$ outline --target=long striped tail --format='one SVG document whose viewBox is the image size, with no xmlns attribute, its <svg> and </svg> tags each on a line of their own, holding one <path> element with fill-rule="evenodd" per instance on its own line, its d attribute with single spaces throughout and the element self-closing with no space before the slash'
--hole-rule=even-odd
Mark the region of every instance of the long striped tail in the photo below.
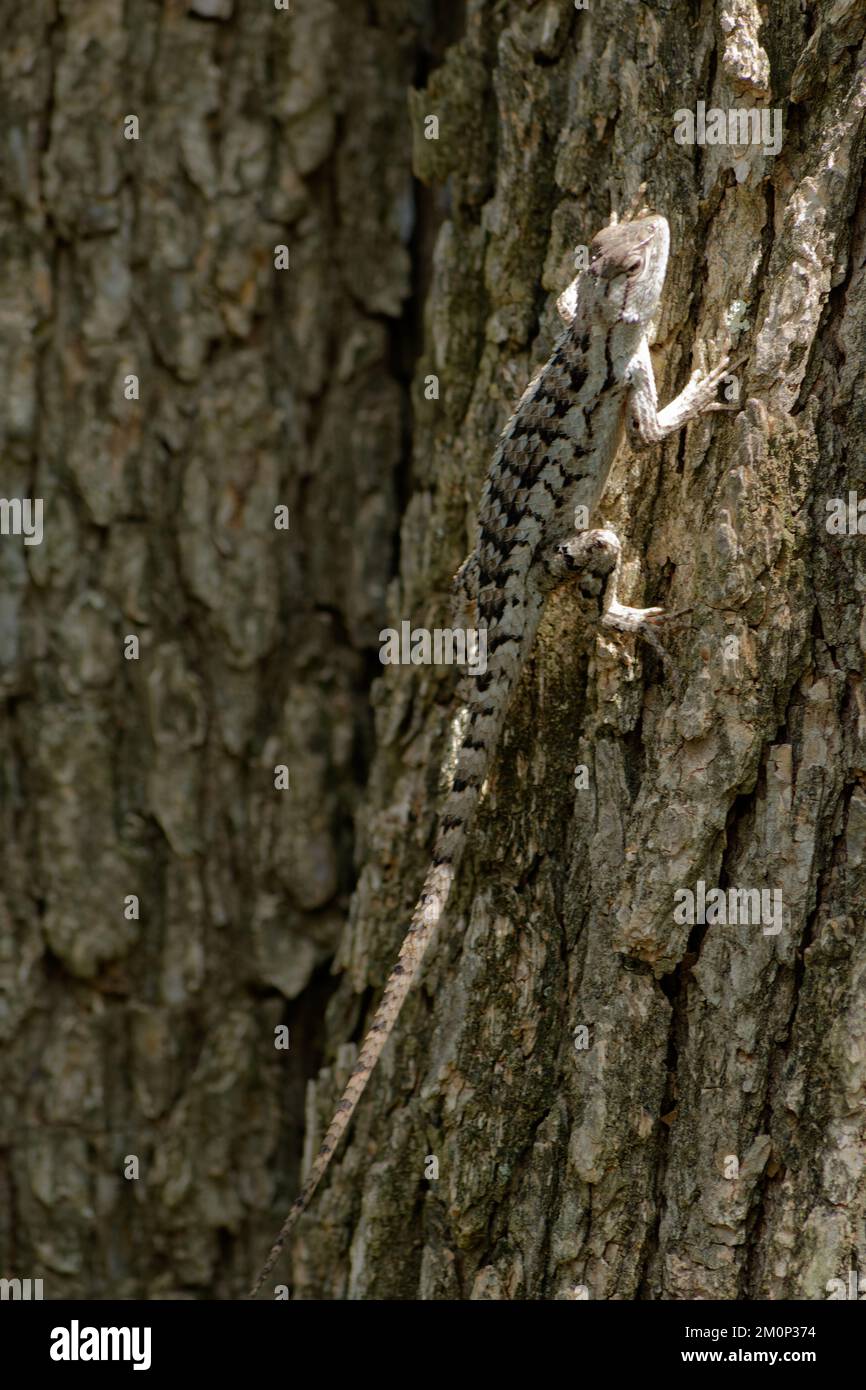
<svg viewBox="0 0 866 1390">
<path fill-rule="evenodd" d="M 255 1296 L 279 1257 L 291 1232 L 312 1198 L 349 1123 L 396 1021 L 445 906 L 453 877 L 452 865 L 433 865 L 428 874 L 424 890 L 372 1023 L 367 1033 L 347 1085 L 299 1196 L 295 1200 L 251 1292 Z"/>
<path fill-rule="evenodd" d="M 499 723 L 492 710 L 479 711 L 461 742 L 455 775 L 439 823 L 432 862 L 396 963 L 388 979 L 379 1007 L 362 1045 L 357 1061 L 302 1190 L 293 1204 L 249 1295 L 254 1297 L 273 1268 L 295 1226 L 313 1196 L 348 1125 L 393 1028 L 445 908 L 466 839 L 467 830 L 479 796 L 490 748 L 494 746 Z"/>
<path fill-rule="evenodd" d="M 346 1129 L 396 1022 L 446 905 L 466 838 L 466 828 L 481 789 L 480 744 L 477 740 L 468 749 L 464 740 L 455 777 L 439 826 L 432 862 L 396 964 L 388 978 L 385 990 L 346 1087 L 300 1195 L 296 1197 L 249 1295 L 254 1297 L 278 1260 L 286 1241 L 310 1202 Z"/>
</svg>

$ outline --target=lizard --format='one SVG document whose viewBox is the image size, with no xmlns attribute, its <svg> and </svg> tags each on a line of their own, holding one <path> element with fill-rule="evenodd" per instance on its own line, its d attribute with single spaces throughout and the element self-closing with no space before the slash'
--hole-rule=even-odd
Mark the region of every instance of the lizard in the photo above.
<svg viewBox="0 0 866 1390">
<path fill-rule="evenodd" d="M 666 218 L 645 209 L 621 222 L 615 213 L 590 243 L 590 262 L 561 295 L 557 305 L 564 324 L 548 361 L 529 384 L 500 436 L 484 483 L 477 516 L 477 544 L 454 578 L 455 610 L 474 615 L 487 636 L 486 670 L 462 677 L 460 691 L 460 738 L 424 884 L 403 942 L 342 1097 L 306 1179 L 251 1290 L 255 1297 L 326 1171 L 394 1026 L 448 901 L 481 792 L 520 674 L 528 659 L 549 592 L 571 578 L 587 584 L 600 597 L 600 625 L 641 635 L 659 647 L 655 631 L 665 615 L 660 607 L 640 609 L 621 604 L 617 594 L 622 544 L 611 529 L 574 531 L 575 507 L 597 507 L 625 430 L 634 449 L 655 445 L 704 412 L 729 408 L 715 399 L 729 368 L 727 355 L 709 372 L 699 367 L 675 400 L 659 411 L 648 337 L 662 295 L 671 238 Z"/>
</svg>

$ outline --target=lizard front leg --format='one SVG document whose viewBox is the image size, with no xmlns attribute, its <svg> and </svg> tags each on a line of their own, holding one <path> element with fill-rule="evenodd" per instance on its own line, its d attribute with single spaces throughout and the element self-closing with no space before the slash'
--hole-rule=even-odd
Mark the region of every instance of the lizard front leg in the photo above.
<svg viewBox="0 0 866 1390">
<path fill-rule="evenodd" d="M 731 408 L 716 400 L 719 386 L 729 371 L 729 358 L 725 355 L 719 364 L 710 371 L 696 369 L 682 392 L 660 412 L 657 407 L 657 392 L 648 344 L 645 340 L 629 365 L 625 377 L 628 387 L 626 407 L 626 428 L 632 448 L 638 449 L 657 443 L 681 429 L 685 424 L 702 414 Z"/>
</svg>

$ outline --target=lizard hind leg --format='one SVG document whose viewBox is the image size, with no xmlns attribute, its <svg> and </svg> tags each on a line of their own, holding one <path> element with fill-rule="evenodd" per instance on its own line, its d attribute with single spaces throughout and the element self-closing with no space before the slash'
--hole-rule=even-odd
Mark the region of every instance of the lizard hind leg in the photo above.
<svg viewBox="0 0 866 1390">
<path fill-rule="evenodd" d="M 637 608 L 622 604 L 617 597 L 622 561 L 622 545 L 616 533 L 608 528 L 579 532 L 567 541 L 556 545 L 546 558 L 544 567 L 552 587 L 570 579 L 577 579 L 581 592 L 587 597 L 598 597 L 600 603 L 599 622 L 603 626 L 640 635 L 662 655 L 667 655 L 655 632 L 655 627 L 665 619 L 662 607 Z"/>
</svg>

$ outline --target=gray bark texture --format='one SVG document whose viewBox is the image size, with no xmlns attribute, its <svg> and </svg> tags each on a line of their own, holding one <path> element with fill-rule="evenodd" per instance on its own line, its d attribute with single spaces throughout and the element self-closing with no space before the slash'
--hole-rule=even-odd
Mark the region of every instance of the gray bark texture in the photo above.
<svg viewBox="0 0 866 1390">
<path fill-rule="evenodd" d="M 864 535 L 828 531 L 828 501 L 866 495 L 866 142 L 866 0 L 480 0 L 191 0 L 0 0 L 0 497 L 45 499 L 43 543 L 1 534 L 0 1275 L 44 1278 L 46 1298 L 239 1297 L 263 1259 L 332 1113 L 413 908 L 428 860 L 453 709 L 453 669 L 378 664 L 382 628 L 449 626 L 451 577 L 473 542 L 472 515 L 497 435 L 551 345 L 574 254 L 646 182 L 645 202 L 670 220 L 673 252 L 653 353 L 662 404 L 680 390 L 705 344 L 733 337 L 742 399 L 639 458 L 623 444 L 595 523 L 613 526 L 625 544 L 622 601 L 682 614 L 667 634 L 671 670 L 646 646 L 589 630 L 569 589 L 556 593 L 517 695 L 443 926 L 351 1128 L 276 1275 L 299 1299 L 819 1299 L 866 1262 L 866 651 Z M 780 892 L 782 925 L 678 922 L 677 893 L 712 888 Z M 677 143 L 676 111 L 777 111 L 782 145 Z"/>
</svg>

